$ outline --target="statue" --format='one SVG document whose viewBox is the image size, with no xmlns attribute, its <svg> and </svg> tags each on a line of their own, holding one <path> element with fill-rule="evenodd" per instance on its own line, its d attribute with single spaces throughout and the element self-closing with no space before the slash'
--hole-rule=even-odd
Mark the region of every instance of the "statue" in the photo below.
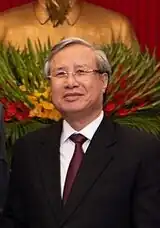
<svg viewBox="0 0 160 228">
<path fill-rule="evenodd" d="M 56 43 L 61 39 L 73 36 L 79 37 L 87 40 L 90 42 L 98 44 L 109 44 L 112 42 L 123 42 L 127 47 L 131 47 L 133 43 L 138 43 L 135 35 L 131 25 L 126 17 L 118 13 L 111 10 L 108 10 L 85 1 L 73 0 L 38 0 L 35 2 L 26 4 L 6 11 L 0 14 L 0 40 L 6 45 L 10 44 L 18 48 L 23 49 L 27 43 L 28 38 L 35 42 L 39 39 L 43 45 L 50 38 L 51 42 Z"/>
</svg>

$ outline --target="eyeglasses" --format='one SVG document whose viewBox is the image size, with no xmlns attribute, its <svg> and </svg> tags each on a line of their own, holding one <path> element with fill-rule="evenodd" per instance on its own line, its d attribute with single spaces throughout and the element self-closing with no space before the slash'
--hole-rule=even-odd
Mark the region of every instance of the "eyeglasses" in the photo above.
<svg viewBox="0 0 160 228">
<path fill-rule="evenodd" d="M 48 76 L 48 78 L 68 78 L 69 74 L 72 74 L 74 76 L 78 77 L 78 78 L 89 75 L 89 74 L 94 73 L 99 73 L 101 72 L 97 69 L 77 69 L 76 71 L 72 72 L 68 72 L 64 70 L 52 71 L 51 75 Z"/>
</svg>

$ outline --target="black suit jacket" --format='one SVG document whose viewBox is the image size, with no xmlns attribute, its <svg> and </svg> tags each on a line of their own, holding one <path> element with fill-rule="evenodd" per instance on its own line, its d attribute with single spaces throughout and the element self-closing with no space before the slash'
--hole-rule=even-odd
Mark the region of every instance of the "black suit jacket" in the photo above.
<svg viewBox="0 0 160 228">
<path fill-rule="evenodd" d="M 30 134 L 17 142 L 14 148 L 15 157 L 13 163 L 13 170 L 11 175 L 10 190 L 3 218 L 1 221 L 1 227 L 9 228 L 13 226 L 14 219 L 14 227 L 23 228 L 104 228 L 160 228 L 160 142 L 153 137 L 145 133 L 112 123 L 111 121 L 104 117 L 88 148 L 74 184 L 69 198 L 64 208 L 60 194 L 60 157 L 59 148 L 62 126 L 61 122 L 49 127 Z"/>
</svg>

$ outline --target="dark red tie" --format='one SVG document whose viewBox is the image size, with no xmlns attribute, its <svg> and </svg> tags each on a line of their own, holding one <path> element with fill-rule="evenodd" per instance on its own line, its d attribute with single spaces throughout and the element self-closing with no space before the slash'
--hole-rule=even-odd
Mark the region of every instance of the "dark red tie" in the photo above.
<svg viewBox="0 0 160 228">
<path fill-rule="evenodd" d="M 75 148 L 74 153 L 72 157 L 71 162 L 70 162 L 66 177 L 64 189 L 63 195 L 63 199 L 64 205 L 67 200 L 69 195 L 74 181 L 81 163 L 83 158 L 84 153 L 83 150 L 82 146 L 83 144 L 87 139 L 86 137 L 80 134 L 74 134 L 70 136 L 70 138 L 75 144 Z"/>
</svg>

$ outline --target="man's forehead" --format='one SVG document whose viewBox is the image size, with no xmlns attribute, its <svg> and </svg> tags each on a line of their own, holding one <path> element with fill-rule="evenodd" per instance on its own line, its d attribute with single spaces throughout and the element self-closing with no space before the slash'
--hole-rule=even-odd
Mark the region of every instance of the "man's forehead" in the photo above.
<svg viewBox="0 0 160 228">
<path fill-rule="evenodd" d="M 53 57 L 54 58 L 59 55 L 63 55 L 64 53 L 67 54 L 65 53 L 75 52 L 76 56 L 84 54 L 84 55 L 89 54 L 94 56 L 95 55 L 95 51 L 92 48 L 82 44 L 74 44 L 67 46 L 57 52 Z M 74 56 L 69 56 L 72 57 L 74 58 Z"/>
<path fill-rule="evenodd" d="M 80 45 L 82 46 L 77 49 L 77 48 L 70 49 L 69 47 L 63 49 L 57 53 L 52 57 L 51 63 L 55 64 L 60 63 L 65 65 L 65 63 L 70 62 L 74 62 L 78 65 L 85 65 L 87 61 L 89 63 L 95 61 L 96 57 L 95 53 L 91 48 Z M 79 62 L 76 62 L 77 61 Z"/>
<path fill-rule="evenodd" d="M 72 67 L 75 69 L 87 69 L 91 67 L 91 64 L 87 63 L 76 63 L 76 62 L 72 64 Z M 68 66 L 67 62 L 66 64 L 55 64 L 53 65 L 55 70 L 67 70 L 69 66 Z"/>
</svg>

